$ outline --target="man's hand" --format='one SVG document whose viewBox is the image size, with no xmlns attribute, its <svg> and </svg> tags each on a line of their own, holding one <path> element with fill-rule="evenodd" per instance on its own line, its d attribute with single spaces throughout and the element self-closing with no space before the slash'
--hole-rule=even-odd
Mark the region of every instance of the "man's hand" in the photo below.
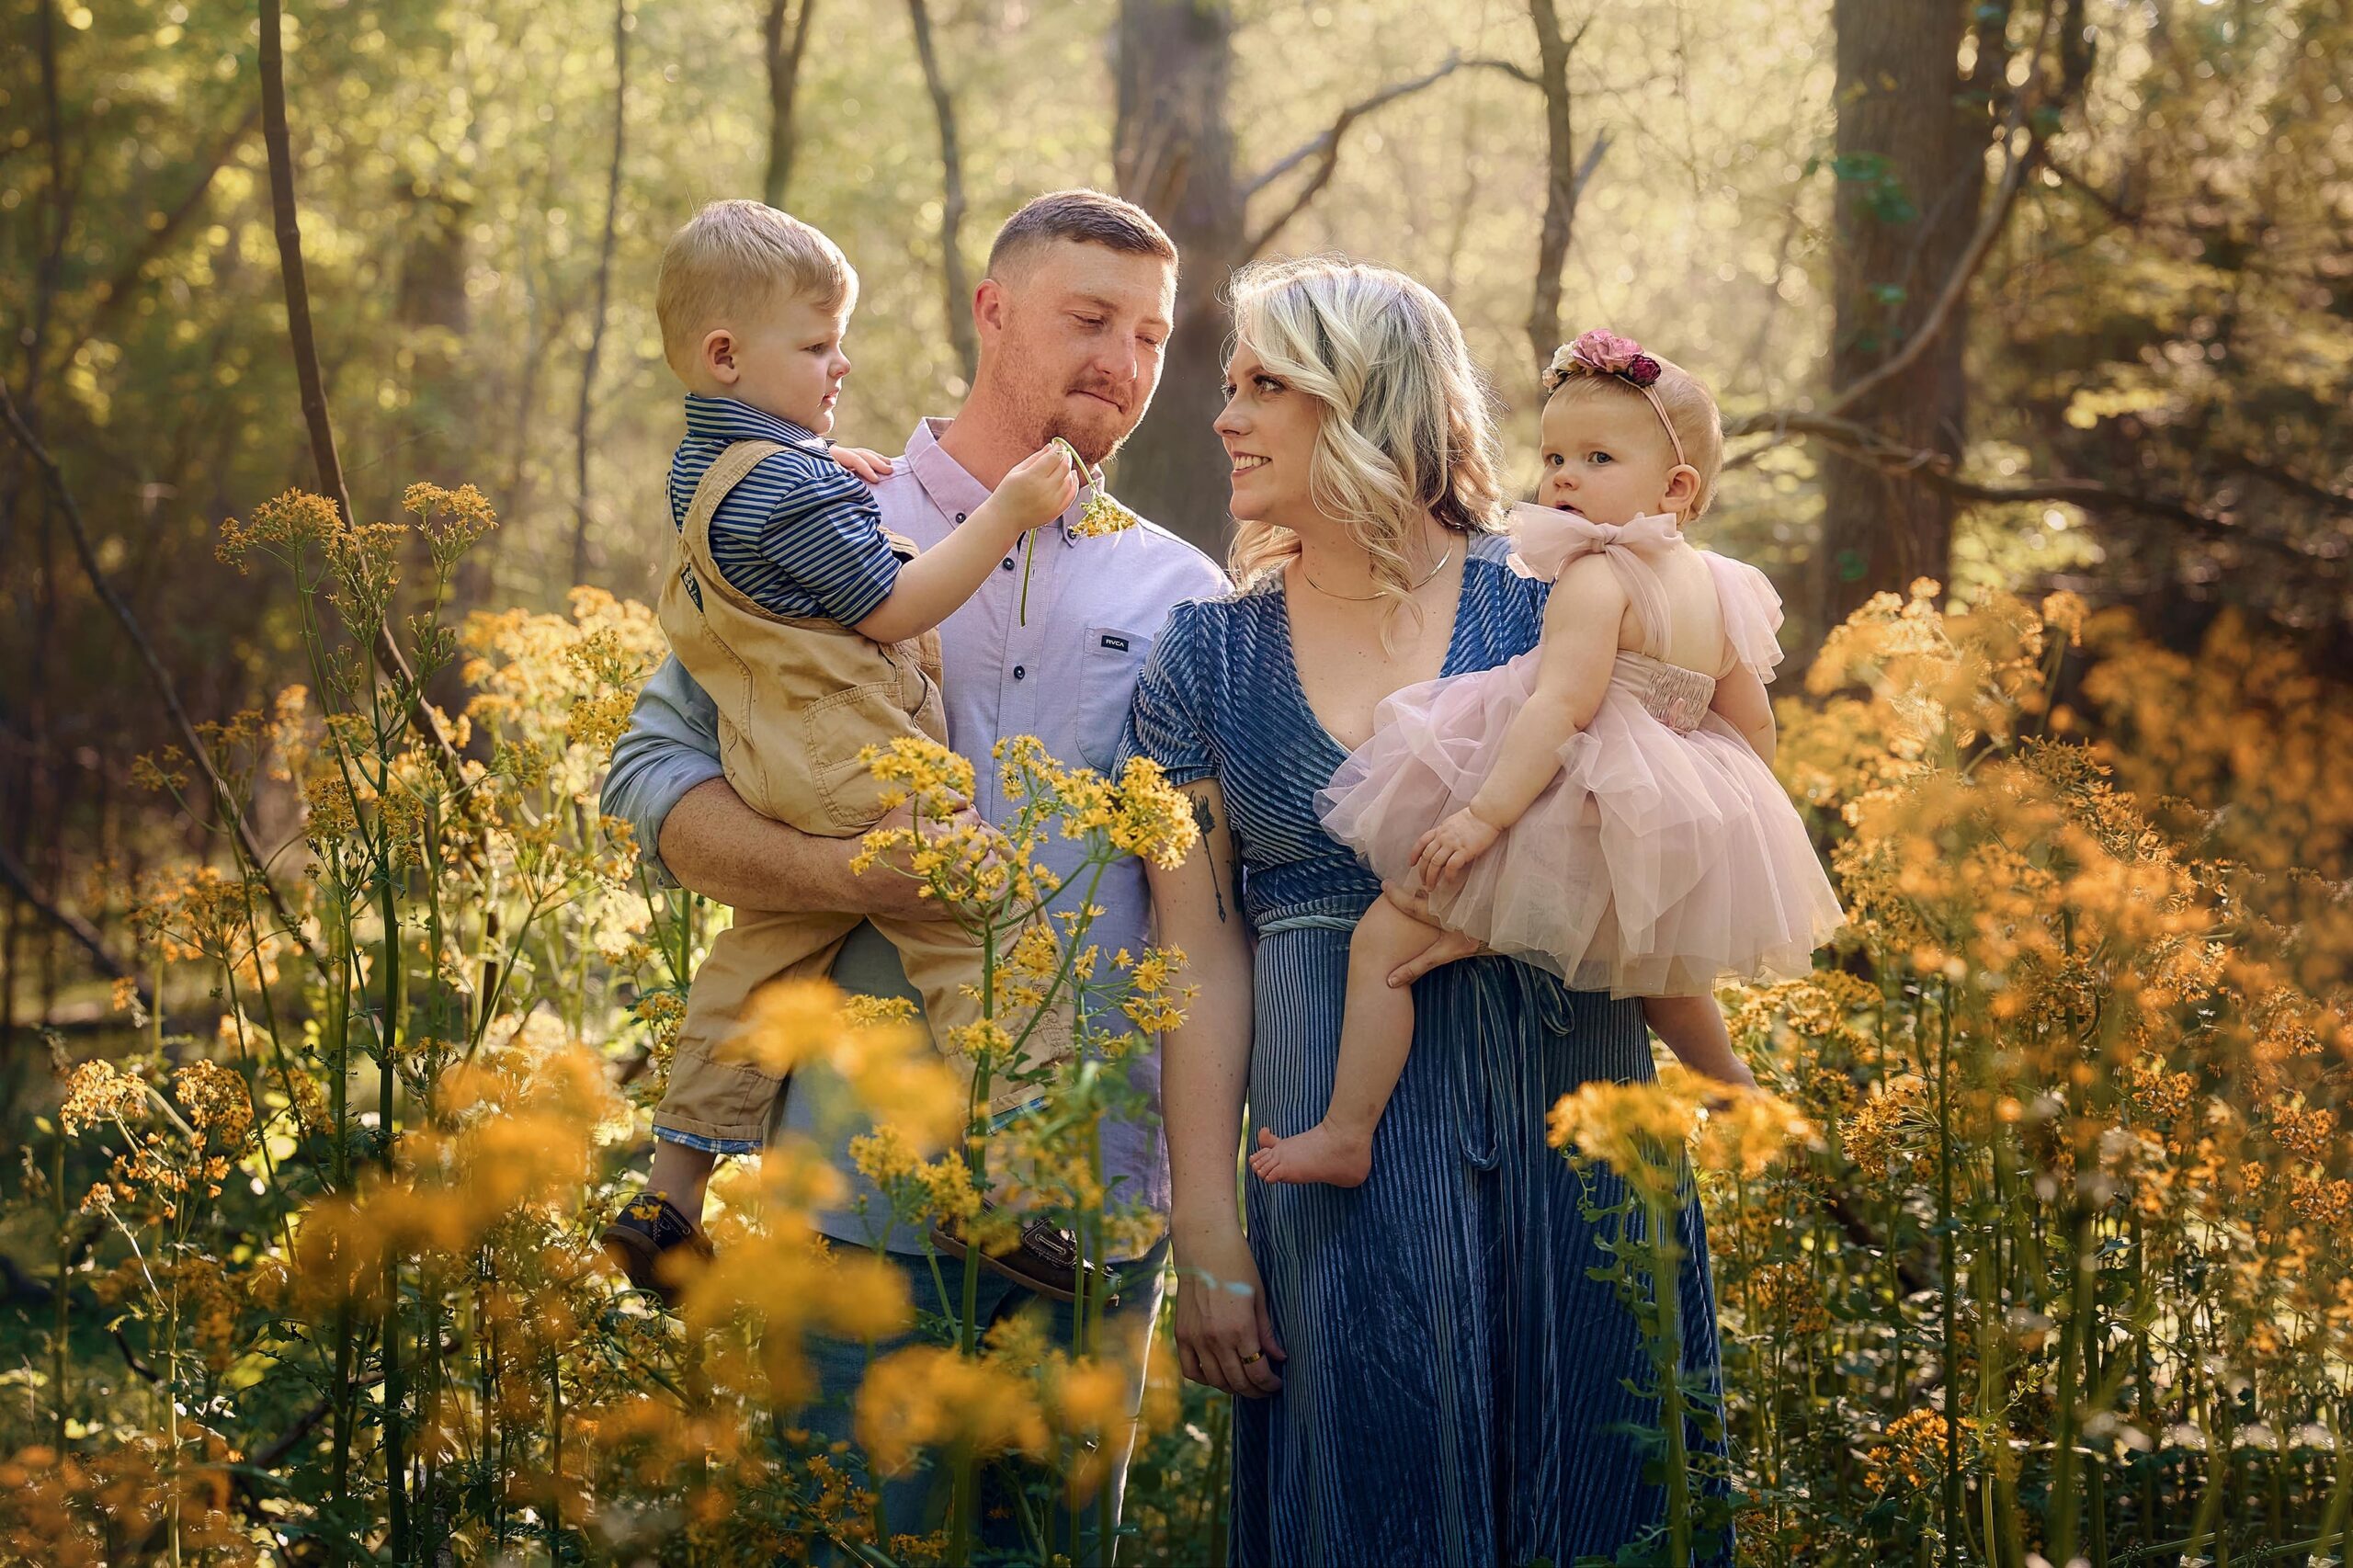
<svg viewBox="0 0 2353 1568">
<path fill-rule="evenodd" d="M 858 877 L 865 913 L 893 915 L 920 919 L 939 919 L 946 914 L 939 901 L 922 897 L 925 881 L 912 871 L 909 849 L 903 847 L 883 857 L 881 862 Z M 983 820 L 967 801 L 947 819 L 928 814 L 924 820 L 924 837 L 943 836 L 961 826 L 980 825 Z M 915 828 L 913 801 L 905 802 L 877 821 L 874 831 Z"/>
<path fill-rule="evenodd" d="M 877 483 L 893 472 L 893 463 L 890 458 L 870 449 L 837 444 L 829 449 L 829 455 L 840 466 L 870 484 Z"/>
</svg>

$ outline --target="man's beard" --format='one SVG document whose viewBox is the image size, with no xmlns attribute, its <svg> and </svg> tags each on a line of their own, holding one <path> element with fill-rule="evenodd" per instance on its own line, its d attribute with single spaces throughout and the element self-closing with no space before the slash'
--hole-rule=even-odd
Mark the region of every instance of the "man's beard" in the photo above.
<svg viewBox="0 0 2353 1568">
<path fill-rule="evenodd" d="M 1088 468 L 1100 468 L 1116 454 L 1132 429 L 1132 425 L 1106 437 L 1103 425 L 1089 421 L 1085 428 L 1066 412 L 1069 392 L 1085 389 L 1069 389 L 1032 410 L 1032 418 L 1024 422 L 1031 426 L 1036 445 L 1040 448 L 1057 437 L 1068 441 Z M 1124 417 L 1115 412 L 1106 423 Z"/>
</svg>

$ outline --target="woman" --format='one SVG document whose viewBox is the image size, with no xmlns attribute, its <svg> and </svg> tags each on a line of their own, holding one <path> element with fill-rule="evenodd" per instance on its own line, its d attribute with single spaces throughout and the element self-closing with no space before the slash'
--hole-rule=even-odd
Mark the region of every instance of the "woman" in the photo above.
<svg viewBox="0 0 2353 1568">
<path fill-rule="evenodd" d="M 1243 1116 L 1281 1136 L 1314 1124 L 1331 1093 L 1351 926 L 1381 889 L 1318 824 L 1312 801 L 1398 687 L 1502 662 L 1536 642 L 1545 591 L 1505 566 L 1497 440 L 1456 322 L 1428 290 L 1387 269 L 1313 260 L 1249 269 L 1234 280 L 1236 340 L 1218 431 L 1232 459 L 1234 597 L 1177 607 L 1137 688 L 1125 749 L 1155 758 L 1194 799 L 1207 852 L 1151 879 L 1161 938 L 1187 952 L 1197 994 L 1188 1022 L 1165 1040 L 1163 1101 L 1172 1160 L 1179 1358 L 1186 1375 L 1241 1395 L 1234 1408 L 1233 1562 L 1241 1565 L 1441 1563 L 1480 1568 L 1611 1552 L 1659 1521 L 1663 1494 L 1641 1475 L 1654 1404 L 1626 1391 L 1649 1366 L 1632 1314 L 1588 1269 L 1607 1263 L 1575 1171 L 1544 1142 L 1545 1111 L 1585 1080 L 1647 1078 L 1652 1062 L 1637 1004 L 1566 991 L 1550 975 L 1456 942 L 1424 956 L 1412 1054 L 1378 1132 L 1370 1178 L 1358 1187 L 1247 1182 L 1247 1238 L 1234 1198 Z M 1682 1215 L 1687 1369 L 1712 1386 L 1717 1352 L 1701 1220 L 1694 1204 Z M 1620 1193 L 1605 1170 L 1589 1199 L 1607 1207 Z"/>
</svg>

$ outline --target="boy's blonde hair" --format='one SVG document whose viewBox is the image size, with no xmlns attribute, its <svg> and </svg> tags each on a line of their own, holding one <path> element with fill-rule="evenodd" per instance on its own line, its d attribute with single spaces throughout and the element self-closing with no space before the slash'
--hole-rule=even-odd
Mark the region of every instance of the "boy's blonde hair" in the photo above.
<svg viewBox="0 0 2353 1568">
<path fill-rule="evenodd" d="M 1723 440 L 1719 408 L 1706 385 L 1676 363 L 1643 350 L 1659 367 L 1658 378 L 1649 387 L 1682 449 L 1683 461 L 1699 474 L 1699 486 L 1692 502 L 1682 517 L 1686 524 L 1704 514 L 1712 502 L 1722 468 Z M 1560 347 L 1540 379 L 1548 398 L 1571 386 L 1580 395 L 1620 397 L 1647 403 L 1642 388 L 1611 372 L 1600 370 L 1574 355 L 1569 346 Z"/>
<path fill-rule="evenodd" d="M 830 312 L 856 303 L 858 276 L 837 246 L 819 230 L 760 201 L 737 199 L 710 202 L 679 229 L 665 245 L 656 276 L 655 308 L 666 362 L 683 378 L 694 362 L 704 336 L 714 328 L 797 298 Z"/>
<path fill-rule="evenodd" d="M 1339 522 L 1368 557 L 1377 592 L 1396 609 L 1413 607 L 1414 578 L 1403 548 L 1426 514 L 1458 534 L 1494 531 L 1502 509 L 1501 452 L 1488 393 L 1450 310 L 1427 288 L 1394 270 L 1325 256 L 1247 265 L 1230 282 L 1236 340 L 1251 348 L 1267 369 L 1320 404 L 1321 418 L 1307 475 L 1316 508 Z M 1278 525 L 1245 521 L 1237 526 L 1229 565 L 1236 583 L 1283 564 L 1302 551 L 1297 535 Z"/>
</svg>

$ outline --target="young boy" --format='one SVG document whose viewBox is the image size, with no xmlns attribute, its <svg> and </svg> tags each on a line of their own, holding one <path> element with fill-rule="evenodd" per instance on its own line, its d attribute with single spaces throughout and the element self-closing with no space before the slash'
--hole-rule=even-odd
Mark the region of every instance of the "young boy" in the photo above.
<svg viewBox="0 0 2353 1568">
<path fill-rule="evenodd" d="M 861 472 L 881 463 L 871 453 L 826 448 L 840 382 L 850 368 L 841 346 L 858 281 L 840 250 L 818 230 L 756 201 L 710 203 L 672 238 L 661 260 L 655 301 L 666 359 L 687 387 L 688 434 L 674 458 L 668 491 L 678 532 L 676 566 L 665 576 L 657 614 L 678 659 L 716 704 L 726 779 L 754 810 L 813 835 L 854 836 L 874 826 L 884 810 L 859 752 L 916 733 L 945 744 L 936 625 L 964 602 L 1028 531 L 1055 519 L 1074 499 L 1080 480 L 1063 448 L 1050 445 L 1025 460 L 938 546 L 922 553 L 885 529 Z M 787 975 L 824 976 L 859 915 L 761 916 L 721 934 L 694 978 L 667 1087 L 653 1122 L 659 1141 L 647 1187 L 603 1236 L 633 1283 L 674 1301 L 678 1248 L 709 1256 L 699 1224 L 705 1186 L 720 1150 L 757 1145 L 781 1083 L 751 1062 L 716 1059 L 756 988 Z M 980 981 L 980 947 L 952 922 L 875 918 L 874 925 L 897 949 L 938 1038 L 980 1016 L 964 985 Z M 1067 1014 L 1040 1017 L 1024 1053 L 1029 1062 L 1054 1061 L 1071 1049 Z M 1035 1093 L 1016 1085 L 988 1108 L 1005 1109 Z"/>
</svg>

